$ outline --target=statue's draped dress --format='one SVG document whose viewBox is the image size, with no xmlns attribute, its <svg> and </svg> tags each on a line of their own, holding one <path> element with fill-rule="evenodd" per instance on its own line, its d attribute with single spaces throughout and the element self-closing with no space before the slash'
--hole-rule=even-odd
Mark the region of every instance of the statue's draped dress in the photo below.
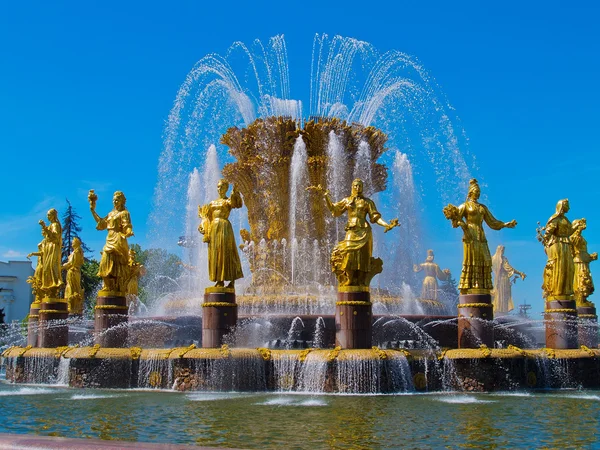
<svg viewBox="0 0 600 450">
<path fill-rule="evenodd" d="M 425 262 L 418 265 L 419 271 L 423 270 L 425 274 L 422 286 L 421 295 L 421 299 L 428 300 L 438 300 L 438 295 L 439 287 L 437 279 L 444 281 L 448 279 L 448 275 L 440 269 L 439 265 L 434 262 Z"/>
<path fill-rule="evenodd" d="M 507 258 L 500 254 L 495 254 L 492 260 L 492 263 L 494 275 L 494 289 L 493 298 L 494 312 L 499 312 L 503 313 L 508 312 L 514 309 L 514 303 L 512 297 L 511 277 L 515 274 L 515 269 L 510 264 Z"/>
<path fill-rule="evenodd" d="M 81 286 L 81 268 L 84 262 L 84 255 L 81 247 L 76 247 L 69 256 L 67 263 L 64 265 L 67 270 L 65 294 L 64 297 L 68 300 L 72 311 L 78 311 L 80 310 L 79 306 L 83 298 L 83 290 Z"/>
<path fill-rule="evenodd" d="M 569 296 L 574 294 L 573 285 L 575 270 L 570 238 L 574 231 L 571 222 L 562 214 L 555 215 L 548 222 L 545 228 L 548 238 L 546 246 L 546 252 L 548 259 L 544 273 L 544 291 L 549 296 Z"/>
<path fill-rule="evenodd" d="M 209 279 L 214 282 L 225 281 L 233 281 L 243 277 L 243 273 L 232 226 L 228 219 L 232 209 L 242 207 L 242 201 L 239 193 L 235 192 L 228 198 L 218 199 L 211 202 L 206 209 L 210 225 L 208 258 L 209 272 Z"/>
<path fill-rule="evenodd" d="M 589 267 L 589 264 L 592 260 L 587 248 L 587 241 L 579 233 L 571 237 L 574 260 L 574 284 L 573 288 L 578 300 L 586 298 L 592 294 L 595 290 Z"/>
<path fill-rule="evenodd" d="M 115 278 L 124 283 L 128 278 L 129 273 L 128 268 L 129 249 L 127 239 L 123 234 L 132 227 L 131 220 L 129 212 L 125 209 L 121 211 L 114 209 L 104 218 L 100 219 L 97 225 L 97 230 L 108 230 L 106 242 L 102 251 L 102 255 L 99 267 L 98 276 L 105 278 Z M 117 290 L 124 292 L 127 286 L 116 286 Z"/>
<path fill-rule="evenodd" d="M 464 218 L 467 225 L 464 231 L 463 242 L 464 254 L 462 271 L 458 287 L 461 290 L 472 289 L 493 290 L 492 277 L 492 262 L 487 241 L 482 224 L 485 222 L 491 229 L 498 230 L 504 228 L 504 223 L 494 218 L 486 206 L 475 201 L 469 200 L 458 207 L 460 218 Z"/>
<path fill-rule="evenodd" d="M 41 276 L 42 288 L 45 291 L 54 289 L 58 289 L 63 285 L 61 269 L 62 233 L 60 222 L 51 222 L 43 233 L 44 238 L 42 244 L 42 256 L 41 260 L 42 264 Z"/>
<path fill-rule="evenodd" d="M 333 204 L 332 213 L 336 218 L 348 210 L 348 221 L 345 228 L 346 232 L 345 239 L 337 244 L 334 248 L 331 259 L 332 259 L 332 265 L 334 261 L 340 261 L 341 265 L 334 265 L 333 270 L 370 272 L 371 266 L 371 260 L 373 243 L 371 227 L 366 218 L 369 216 L 371 223 L 376 223 L 381 216 L 372 200 L 361 196 L 351 196 Z"/>
</svg>

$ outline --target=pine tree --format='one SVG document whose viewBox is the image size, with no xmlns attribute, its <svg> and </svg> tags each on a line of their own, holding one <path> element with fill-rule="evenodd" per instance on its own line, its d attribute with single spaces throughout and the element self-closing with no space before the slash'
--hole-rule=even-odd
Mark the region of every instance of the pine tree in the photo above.
<svg viewBox="0 0 600 450">
<path fill-rule="evenodd" d="M 446 281 L 442 282 L 441 287 L 441 291 L 442 291 L 445 302 L 448 306 L 454 306 L 458 305 L 459 297 L 459 293 L 456 280 L 450 275 Z"/>
<path fill-rule="evenodd" d="M 69 254 L 73 251 L 72 242 L 76 237 L 80 239 L 79 234 L 82 230 L 82 229 L 78 222 L 81 218 L 72 206 L 69 200 L 67 198 L 66 201 L 68 206 L 62 218 L 63 242 L 61 256 L 61 260 L 63 264 L 67 261 Z M 92 251 L 82 240 L 82 249 L 84 254 L 92 252 Z"/>
</svg>

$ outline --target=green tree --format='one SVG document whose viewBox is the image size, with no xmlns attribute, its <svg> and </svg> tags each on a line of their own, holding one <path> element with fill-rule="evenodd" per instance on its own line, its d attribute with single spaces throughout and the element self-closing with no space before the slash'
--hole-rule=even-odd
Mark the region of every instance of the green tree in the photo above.
<svg viewBox="0 0 600 450">
<path fill-rule="evenodd" d="M 183 270 L 179 256 L 170 253 L 164 249 L 142 249 L 139 244 L 131 244 L 130 248 L 136 252 L 136 261 L 145 266 L 147 274 L 139 280 L 139 297 L 142 302 L 146 303 L 149 298 L 155 298 L 166 293 L 175 291 L 180 289 L 178 282 Z"/>
<path fill-rule="evenodd" d="M 82 231 L 82 227 L 78 224 L 81 218 L 73 207 L 68 199 L 66 199 L 67 204 L 67 208 L 62 218 L 63 240 L 61 255 L 61 260 L 63 264 L 67 261 L 69 255 L 73 249 L 72 242 L 77 236 L 82 242 L 82 249 L 84 253 L 89 253 L 93 251 L 80 239 L 79 233 Z"/>
<path fill-rule="evenodd" d="M 103 280 L 97 275 L 99 267 L 99 262 L 94 259 L 85 259 L 81 269 L 81 284 L 84 291 L 84 309 L 89 309 L 96 301 L 96 293 L 100 287 Z"/>
<path fill-rule="evenodd" d="M 441 290 L 443 294 L 446 304 L 450 306 L 457 306 L 459 301 L 459 293 L 456 280 L 450 274 L 447 280 L 441 283 Z"/>
</svg>

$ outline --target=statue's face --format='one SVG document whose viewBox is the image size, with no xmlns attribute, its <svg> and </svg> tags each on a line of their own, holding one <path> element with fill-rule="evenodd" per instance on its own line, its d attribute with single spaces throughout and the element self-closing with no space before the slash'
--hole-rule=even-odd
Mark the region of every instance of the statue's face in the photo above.
<svg viewBox="0 0 600 450">
<path fill-rule="evenodd" d="M 362 194 L 363 190 L 363 184 L 361 181 L 355 180 L 352 184 L 352 193 L 353 195 L 357 195 Z"/>
<path fill-rule="evenodd" d="M 120 210 L 124 209 L 125 200 L 124 200 L 123 196 L 119 195 L 114 195 L 113 198 L 113 204 L 115 208 L 115 209 Z"/>
<path fill-rule="evenodd" d="M 226 182 L 220 181 L 217 186 L 217 189 L 220 196 L 223 197 L 226 195 L 228 189 L 228 185 Z"/>
<path fill-rule="evenodd" d="M 56 220 L 57 218 L 57 212 L 54 210 L 49 210 L 47 214 L 47 216 L 48 220 L 52 222 Z"/>
</svg>

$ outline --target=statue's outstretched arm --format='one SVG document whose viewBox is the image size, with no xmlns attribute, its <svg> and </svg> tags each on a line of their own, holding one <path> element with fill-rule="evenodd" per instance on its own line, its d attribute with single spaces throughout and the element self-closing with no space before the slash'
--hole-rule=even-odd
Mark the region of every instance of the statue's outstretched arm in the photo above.
<svg viewBox="0 0 600 450">
<path fill-rule="evenodd" d="M 499 230 L 503 228 L 514 228 L 518 223 L 514 220 L 507 222 L 503 222 L 495 218 L 489 210 L 485 205 L 481 205 L 484 211 L 484 219 L 489 227 L 495 230 Z"/>
</svg>

